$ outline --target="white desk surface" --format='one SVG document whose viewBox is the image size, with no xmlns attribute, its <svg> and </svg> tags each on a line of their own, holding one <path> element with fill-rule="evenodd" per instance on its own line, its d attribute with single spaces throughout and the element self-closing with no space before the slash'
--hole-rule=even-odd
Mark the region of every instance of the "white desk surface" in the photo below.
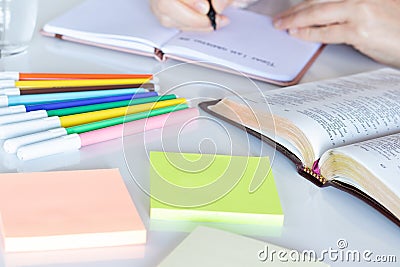
<svg viewBox="0 0 400 267">
<path fill-rule="evenodd" d="M 105 168 L 119 168 L 125 180 L 145 224 L 149 229 L 147 246 L 89 250 L 16 254 L 5 257 L 8 266 L 18 265 L 29 266 L 156 266 L 187 235 L 174 223 L 168 225 L 169 230 L 150 229 L 149 210 L 149 198 L 138 185 L 146 187 L 149 167 L 148 152 L 154 150 L 193 152 L 215 152 L 223 154 L 230 153 L 234 155 L 270 155 L 273 160 L 273 170 L 285 214 L 285 223 L 280 233 L 256 232 L 254 237 L 293 249 L 322 251 L 330 248 L 337 249 L 336 241 L 344 238 L 348 243 L 348 249 L 363 251 L 370 250 L 376 255 L 397 255 L 397 263 L 378 264 L 374 266 L 398 266 L 400 259 L 400 229 L 368 205 L 344 192 L 331 188 L 319 188 L 297 174 L 292 163 L 280 154 L 274 154 L 272 149 L 255 138 L 250 137 L 238 129 L 214 119 L 205 113 L 200 113 L 204 116 L 198 122 L 197 128 L 189 126 L 180 136 L 178 141 L 175 135 L 156 131 L 141 135 L 119 139 L 84 148 L 77 152 L 44 158 L 27 162 L 18 161 L 15 157 L 1 152 L 0 172 L 19 172 Z M 160 82 L 163 92 L 175 87 L 174 92 L 189 99 L 194 104 L 207 99 L 217 99 L 235 92 L 242 93 L 257 89 L 255 85 L 262 89 L 275 89 L 272 85 L 260 82 L 252 83 L 245 78 L 190 65 L 180 65 L 174 61 L 159 63 L 153 59 L 70 43 L 42 36 L 36 31 L 33 41 L 27 53 L 12 57 L 0 59 L 0 70 L 28 72 L 85 72 L 100 73 L 159 72 Z M 363 56 L 349 47 L 340 45 L 332 45 L 327 47 L 301 81 L 306 82 L 341 76 L 383 67 Z M 39 0 L 38 30 L 49 20 L 81 1 L 77 0 Z M 282 8 L 286 1 L 266 1 L 267 8 Z M 365 262 L 360 263 L 328 262 L 333 266 L 365 266 Z M 192 81 L 206 81 L 221 84 L 222 87 L 206 85 L 202 83 L 191 85 L 183 85 Z"/>
</svg>

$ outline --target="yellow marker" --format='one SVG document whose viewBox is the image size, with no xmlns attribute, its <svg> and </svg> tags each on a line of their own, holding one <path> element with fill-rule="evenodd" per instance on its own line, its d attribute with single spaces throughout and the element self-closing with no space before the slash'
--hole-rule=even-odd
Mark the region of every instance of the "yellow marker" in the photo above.
<svg viewBox="0 0 400 267">
<path fill-rule="evenodd" d="M 182 98 L 175 99 L 155 102 L 124 107 L 115 108 L 104 110 L 83 113 L 59 117 L 60 122 L 62 127 L 69 127 L 88 123 L 103 120 L 122 116 L 146 111 L 165 107 L 175 105 L 186 103 L 186 99 Z"/>
<path fill-rule="evenodd" d="M 47 80 L 39 81 L 41 80 L 33 81 L 13 81 L 14 85 L 9 85 L 22 89 L 46 88 L 67 87 L 78 87 L 91 86 L 114 85 L 137 84 L 149 82 L 151 80 L 148 78 L 133 78 L 129 79 L 102 79 L 80 80 Z M 0 82 L 0 86 L 2 85 Z"/>
</svg>

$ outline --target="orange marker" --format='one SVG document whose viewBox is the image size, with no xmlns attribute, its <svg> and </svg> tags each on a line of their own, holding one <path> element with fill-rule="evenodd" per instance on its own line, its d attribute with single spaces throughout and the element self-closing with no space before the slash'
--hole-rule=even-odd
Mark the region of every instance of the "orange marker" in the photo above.
<svg viewBox="0 0 400 267">
<path fill-rule="evenodd" d="M 150 74 L 102 74 L 80 73 L 30 73 L 8 72 L 0 72 L 0 80 L 11 80 L 20 81 L 43 80 L 56 80 L 77 79 L 81 80 L 86 79 L 133 79 L 137 78 L 148 79 L 152 79 L 154 75 Z"/>
</svg>

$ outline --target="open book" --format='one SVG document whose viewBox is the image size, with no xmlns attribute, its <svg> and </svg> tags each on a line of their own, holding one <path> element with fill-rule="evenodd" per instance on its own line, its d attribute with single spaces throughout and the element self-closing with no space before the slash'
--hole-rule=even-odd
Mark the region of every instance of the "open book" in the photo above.
<svg viewBox="0 0 400 267">
<path fill-rule="evenodd" d="M 400 226 L 400 71 L 389 68 L 330 80 L 316 82 L 260 93 L 245 94 L 242 99 L 230 97 L 221 100 L 201 103 L 201 108 L 238 126 L 243 127 L 252 134 L 274 145 L 297 165 L 299 173 L 320 186 L 332 185 L 357 196 L 376 208 Z"/>
<path fill-rule="evenodd" d="M 46 24 L 41 33 L 58 38 L 121 51 L 156 57 L 161 60 L 169 58 L 196 63 L 206 66 L 236 73 L 240 72 L 254 78 L 282 85 L 297 83 L 321 50 L 321 44 L 301 41 L 290 36 L 285 32 L 274 29 L 270 18 L 245 10 L 230 8 L 224 14 L 231 19 L 231 24 L 214 32 L 208 33 L 181 32 L 175 29 L 166 28 L 160 25 L 157 19 L 152 13 L 148 1 L 116 0 L 112 1 L 102 0 L 88 0 Z"/>
</svg>

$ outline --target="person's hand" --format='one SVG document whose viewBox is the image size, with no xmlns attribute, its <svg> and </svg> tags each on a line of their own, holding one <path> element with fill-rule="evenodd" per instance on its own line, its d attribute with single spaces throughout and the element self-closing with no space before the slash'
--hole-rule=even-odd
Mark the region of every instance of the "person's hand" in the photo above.
<svg viewBox="0 0 400 267">
<path fill-rule="evenodd" d="M 345 43 L 353 46 L 361 52 L 382 63 L 398 67 L 400 66 L 400 0 L 307 0 L 278 15 L 274 18 L 274 24 L 276 28 L 286 30 L 293 36 L 306 40 L 325 43 Z"/>
<path fill-rule="evenodd" d="M 208 0 L 150 0 L 151 7 L 153 12 L 157 17 L 163 26 L 177 28 L 186 31 L 212 31 L 213 29 L 207 16 L 210 7 Z M 212 4 L 217 14 L 216 19 L 216 23 L 218 28 L 225 26 L 229 23 L 229 19 L 221 14 L 222 11 L 229 5 L 230 5 L 232 0 L 213 0 Z"/>
</svg>

